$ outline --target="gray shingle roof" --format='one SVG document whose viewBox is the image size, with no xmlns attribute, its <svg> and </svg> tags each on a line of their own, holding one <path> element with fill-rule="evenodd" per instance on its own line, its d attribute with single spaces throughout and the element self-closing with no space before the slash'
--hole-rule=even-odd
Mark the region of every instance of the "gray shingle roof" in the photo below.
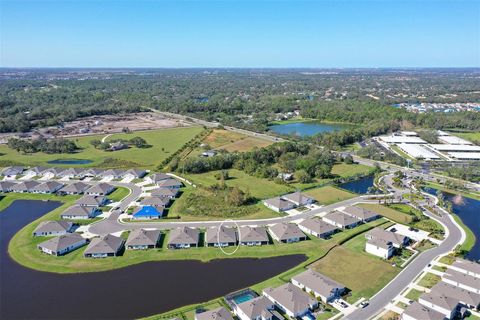
<svg viewBox="0 0 480 320">
<path fill-rule="evenodd" d="M 61 235 L 61 236 L 53 238 L 39 244 L 38 246 L 42 248 L 45 248 L 52 251 L 57 252 L 61 251 L 69 247 L 82 241 L 85 239 L 78 234 L 74 233 L 71 234 Z"/>
<path fill-rule="evenodd" d="M 88 195 L 84 195 L 84 196 L 76 201 L 76 204 L 84 206 L 99 206 L 104 203 L 105 203 L 106 199 L 106 197 L 104 196 Z"/>
<path fill-rule="evenodd" d="M 18 183 L 10 188 L 12 189 L 10 190 L 17 191 L 32 191 L 35 187 L 39 185 L 41 183 L 34 181 L 23 181 L 25 182 Z"/>
<path fill-rule="evenodd" d="M 291 278 L 292 279 L 309 288 L 313 290 L 322 296 L 328 298 L 332 293 L 332 291 L 343 290 L 345 286 L 326 276 L 310 269 L 306 271 Z"/>
<path fill-rule="evenodd" d="M 103 183 L 99 183 L 86 190 L 87 193 L 94 194 L 105 194 L 109 192 L 112 188 L 112 187 L 110 184 L 101 182 Z"/>
<path fill-rule="evenodd" d="M 141 200 L 140 203 L 141 206 L 158 206 L 165 207 L 168 203 L 168 201 L 164 198 L 153 196 L 151 197 L 146 197 Z"/>
<path fill-rule="evenodd" d="M 11 190 L 11 189 L 15 184 L 14 182 L 8 181 L 0 181 L 0 191 L 3 192 L 7 192 Z"/>
<path fill-rule="evenodd" d="M 91 186 L 82 182 L 74 182 L 76 183 L 69 184 L 62 188 L 62 192 L 69 193 L 82 193 L 89 188 Z"/>
<path fill-rule="evenodd" d="M 414 302 L 406 308 L 404 312 L 404 314 L 408 315 L 414 319 L 431 320 L 443 320 L 445 319 L 445 315 L 439 312 L 425 306 L 417 302 Z"/>
<path fill-rule="evenodd" d="M 470 274 L 475 275 L 475 274 L 480 275 L 480 264 L 476 262 L 457 258 L 455 262 L 452 265 L 452 266 L 463 270 Z"/>
<path fill-rule="evenodd" d="M 206 230 L 206 234 L 205 238 L 207 243 L 218 243 L 216 242 L 225 243 L 236 243 L 238 238 L 238 237 L 236 229 L 222 226 L 220 228 L 215 226 L 216 227 L 211 227 Z"/>
<path fill-rule="evenodd" d="M 283 199 L 296 203 L 298 203 L 301 205 L 305 205 L 313 201 L 313 198 L 310 197 L 298 191 L 293 193 L 292 193 L 282 196 Z"/>
<path fill-rule="evenodd" d="M 63 184 L 56 181 L 48 181 L 38 185 L 33 189 L 40 192 L 53 192 L 60 189 L 63 185 Z"/>
<path fill-rule="evenodd" d="M 269 205 L 279 209 L 280 210 L 286 210 L 295 205 L 289 201 L 283 199 L 279 197 L 275 197 L 277 198 L 273 198 L 264 200 L 265 203 Z"/>
<path fill-rule="evenodd" d="M 108 234 L 102 237 L 92 239 L 90 243 L 86 249 L 83 255 L 92 254 L 116 254 L 123 246 L 124 241 L 122 238 L 114 236 L 110 234 Z"/>
<path fill-rule="evenodd" d="M 361 220 L 366 220 L 379 216 L 379 214 L 370 210 L 360 207 L 354 206 L 350 206 L 343 209 L 345 213 Z"/>
<path fill-rule="evenodd" d="M 123 174 L 125 175 L 129 174 L 132 175 L 137 178 L 141 178 L 146 175 L 147 172 L 145 170 L 139 169 L 129 169 Z"/>
<path fill-rule="evenodd" d="M 161 234 L 159 230 L 153 230 L 137 229 L 132 231 L 131 231 L 127 240 L 126 243 L 127 246 L 145 245 L 146 246 L 151 245 L 155 246 L 158 242 Z"/>
<path fill-rule="evenodd" d="M 177 187 L 181 187 L 182 185 L 182 183 L 174 179 L 165 179 L 167 180 L 163 180 L 157 183 L 160 188 Z"/>
<path fill-rule="evenodd" d="M 85 217 L 90 216 L 92 212 L 92 208 L 90 208 L 82 206 L 77 205 L 73 205 L 65 210 L 61 215 L 62 216 L 81 216 Z"/>
<path fill-rule="evenodd" d="M 157 189 L 154 189 L 151 193 L 152 196 L 161 197 L 175 197 L 178 193 L 179 191 L 176 189 L 172 189 L 161 188 Z"/>
<path fill-rule="evenodd" d="M 338 228 L 330 224 L 329 224 L 318 218 L 308 218 L 299 223 L 299 225 L 309 230 L 318 234 L 321 234 L 330 233 L 336 230 L 338 230 Z"/>
<path fill-rule="evenodd" d="M 338 211 L 334 211 L 326 215 L 324 218 L 332 221 L 343 226 L 348 226 L 359 222 L 359 219 L 355 218 L 344 213 Z"/>
<path fill-rule="evenodd" d="M 367 232 L 365 235 L 366 238 L 381 240 L 385 242 L 390 242 L 395 245 L 400 247 L 401 246 L 402 246 L 406 237 L 401 235 L 394 232 L 388 231 L 378 227 L 375 227 Z"/>
<path fill-rule="evenodd" d="M 249 319 L 256 319 L 264 315 L 267 316 L 263 318 L 269 318 L 271 315 L 269 309 L 273 308 L 273 304 L 266 296 L 260 296 L 237 305 L 237 308 L 241 310 Z"/>
<path fill-rule="evenodd" d="M 197 314 L 195 314 L 195 318 L 198 320 L 233 320 L 233 318 L 231 314 L 228 310 L 223 307 L 221 307 L 216 309 Z"/>
<path fill-rule="evenodd" d="M 276 301 L 289 310 L 295 314 L 301 313 L 301 312 L 318 303 L 318 301 L 308 294 L 302 290 L 291 283 L 288 283 L 276 288 L 268 288 L 263 291 L 270 296 Z"/>
<path fill-rule="evenodd" d="M 444 282 L 439 282 L 431 288 L 431 293 L 438 294 L 442 294 L 456 299 L 462 303 L 467 304 L 472 306 L 476 306 L 480 305 L 480 294 L 475 293 L 471 291 L 460 288 L 461 287 L 451 285 Z"/>
<path fill-rule="evenodd" d="M 172 229 L 169 234 L 169 238 L 168 243 L 169 245 L 192 244 L 193 244 L 197 245 L 199 241 L 199 235 L 200 233 L 198 229 L 191 228 L 187 227 L 179 227 L 181 228 Z"/>
<path fill-rule="evenodd" d="M 166 173 L 155 173 L 151 175 L 150 174 L 149 178 L 156 183 L 163 180 L 170 179 L 172 178 L 170 176 L 165 174 Z"/>
<path fill-rule="evenodd" d="M 61 220 L 62 221 L 44 221 L 40 223 L 34 231 L 33 233 L 48 233 L 61 232 L 65 232 L 71 229 L 73 225 L 73 223 L 69 221 L 65 221 Z"/>
<path fill-rule="evenodd" d="M 241 227 L 240 228 L 240 237 L 239 241 L 244 242 L 268 242 L 269 240 L 267 232 L 265 228 L 263 227 L 257 227 L 243 226 Z"/>
<path fill-rule="evenodd" d="M 20 174 L 24 171 L 24 167 L 20 166 L 13 166 L 5 168 L 2 171 L 2 175 L 7 176 L 12 176 Z"/>
<path fill-rule="evenodd" d="M 293 238 L 300 238 L 305 237 L 305 235 L 298 226 L 292 223 L 279 223 L 274 225 L 269 228 L 271 233 L 275 235 L 278 239 L 283 240 L 287 240 Z"/>
<path fill-rule="evenodd" d="M 480 289 L 480 278 L 457 271 L 454 270 L 450 268 L 449 267 L 443 276 L 446 279 L 475 288 L 476 288 Z"/>
</svg>

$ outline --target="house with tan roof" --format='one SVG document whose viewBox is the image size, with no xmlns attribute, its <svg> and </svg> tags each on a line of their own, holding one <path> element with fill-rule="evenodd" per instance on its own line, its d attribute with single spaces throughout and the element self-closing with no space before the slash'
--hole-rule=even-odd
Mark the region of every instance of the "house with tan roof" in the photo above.
<svg viewBox="0 0 480 320">
<path fill-rule="evenodd" d="M 269 232 L 273 239 L 279 242 L 286 243 L 292 243 L 301 241 L 306 240 L 307 237 L 305 235 L 297 225 L 292 223 L 278 223 L 269 227 Z"/>
<path fill-rule="evenodd" d="M 304 290 L 308 293 L 311 293 L 315 295 L 315 297 L 321 298 L 324 303 L 329 303 L 335 299 L 341 296 L 345 290 L 345 286 L 326 276 L 313 270 L 309 269 L 308 270 L 295 276 L 291 280 L 292 284 Z"/>
<path fill-rule="evenodd" d="M 329 238 L 333 234 L 339 230 L 338 228 L 331 224 L 327 223 L 319 218 L 307 218 L 298 224 L 299 228 L 304 232 L 313 236 L 324 239 Z"/>
<path fill-rule="evenodd" d="M 260 227 L 242 226 L 239 231 L 240 237 L 239 242 L 240 240 L 240 245 L 248 246 L 252 246 L 267 245 L 269 242 L 269 238 L 266 230 L 264 227 Z"/>
<path fill-rule="evenodd" d="M 267 288 L 263 290 L 263 295 L 267 297 L 271 301 L 279 308 L 289 316 L 293 318 L 300 317 L 304 315 L 318 306 L 318 301 L 310 295 L 298 287 L 291 283 L 287 283 L 277 288 Z"/>
</svg>

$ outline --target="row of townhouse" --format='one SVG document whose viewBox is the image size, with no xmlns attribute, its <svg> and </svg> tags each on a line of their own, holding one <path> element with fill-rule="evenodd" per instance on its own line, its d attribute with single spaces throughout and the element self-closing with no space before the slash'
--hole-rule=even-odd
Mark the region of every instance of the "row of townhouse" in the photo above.
<svg viewBox="0 0 480 320">
<path fill-rule="evenodd" d="M 422 294 L 417 301 L 407 307 L 402 315 L 402 320 L 418 320 L 427 319 L 438 320 L 463 318 L 468 312 L 468 310 L 473 310 L 478 311 L 480 306 L 480 264 L 474 262 L 461 259 L 457 259 L 445 272 L 441 277 L 441 281 L 433 286 L 428 293 Z"/>
<path fill-rule="evenodd" d="M 98 196 L 107 195 L 113 191 L 115 187 L 107 183 L 98 183 L 93 185 L 80 182 L 66 184 L 55 181 L 48 181 L 44 182 L 34 181 L 25 181 L 16 183 L 11 181 L 0 181 L 0 192 L 6 193 L 10 192 L 23 193 L 51 194 L 55 193 L 66 194 L 72 194 L 76 195 L 79 194 L 96 195 Z"/>
<path fill-rule="evenodd" d="M 62 168 L 38 166 L 29 168 L 26 168 L 19 166 L 4 168 L 0 174 L 6 177 L 16 177 L 20 175 L 32 177 L 45 177 L 49 179 L 59 178 L 80 179 L 89 177 L 94 178 L 99 178 L 122 179 L 126 178 L 130 179 L 143 178 L 147 173 L 147 171 L 142 169 L 133 169 L 123 170 L 117 169 L 77 168 Z"/>
<path fill-rule="evenodd" d="M 253 297 L 246 301 L 230 304 L 234 315 L 241 320 L 261 320 L 284 319 L 282 313 L 292 318 L 298 318 L 303 316 L 318 308 L 320 300 L 326 303 L 333 301 L 345 292 L 345 286 L 320 273 L 309 269 L 304 272 L 293 277 L 290 282 L 275 288 L 267 288 L 263 291 L 261 296 Z M 232 314 L 224 306 L 216 309 L 199 313 L 195 315 L 195 320 L 233 320 Z"/>
</svg>

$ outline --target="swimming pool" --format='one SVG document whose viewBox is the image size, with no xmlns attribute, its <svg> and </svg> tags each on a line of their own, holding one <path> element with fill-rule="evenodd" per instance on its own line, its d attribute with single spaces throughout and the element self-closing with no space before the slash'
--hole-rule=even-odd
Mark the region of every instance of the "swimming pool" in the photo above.
<svg viewBox="0 0 480 320">
<path fill-rule="evenodd" d="M 249 293 L 246 293 L 233 297 L 233 301 L 237 304 L 238 304 L 254 299 L 255 297 L 252 293 L 248 292 Z"/>
</svg>

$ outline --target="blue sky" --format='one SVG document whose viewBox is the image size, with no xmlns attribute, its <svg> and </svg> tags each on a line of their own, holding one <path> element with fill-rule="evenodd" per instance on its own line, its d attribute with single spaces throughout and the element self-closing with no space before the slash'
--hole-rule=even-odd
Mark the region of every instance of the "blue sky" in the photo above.
<svg viewBox="0 0 480 320">
<path fill-rule="evenodd" d="M 46 1 L 0 0 L 0 66 L 5 67 L 480 67 L 480 1 L 357 1 L 321 1 L 269 0 L 257 1 L 225 0 L 221 1 L 145 0 L 66 0 Z"/>
</svg>

